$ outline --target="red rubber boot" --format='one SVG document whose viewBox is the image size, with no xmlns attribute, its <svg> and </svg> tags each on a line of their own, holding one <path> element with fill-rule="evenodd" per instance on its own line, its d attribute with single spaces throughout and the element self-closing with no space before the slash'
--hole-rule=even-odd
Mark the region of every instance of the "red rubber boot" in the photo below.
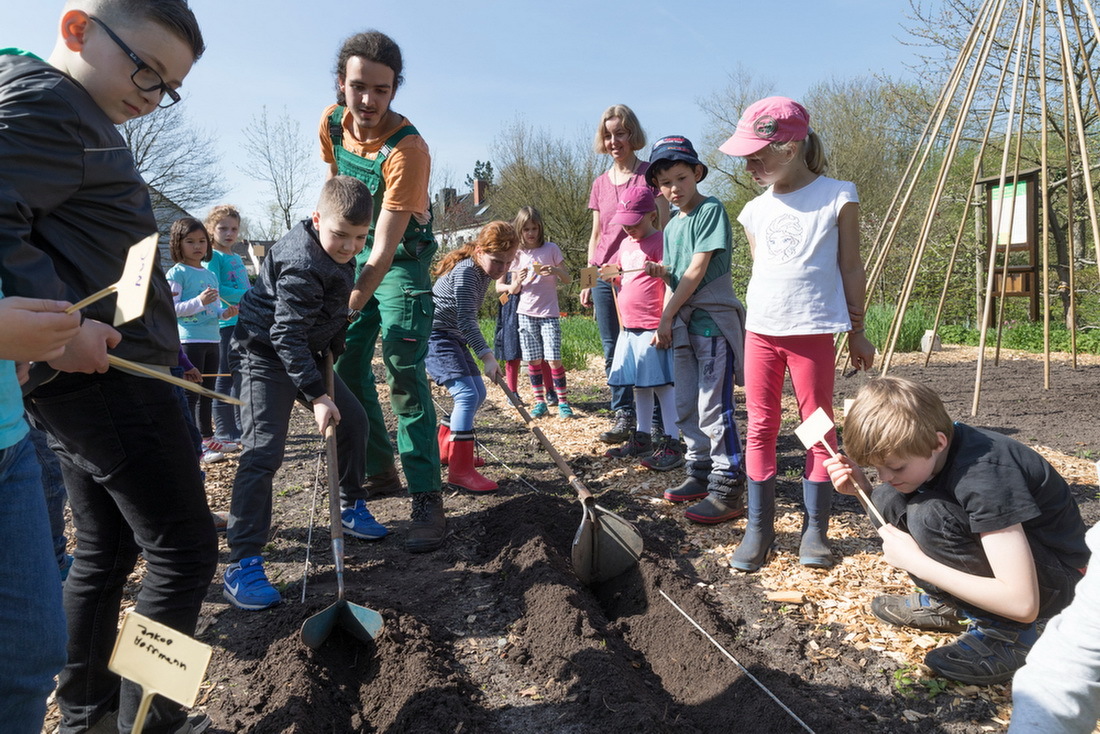
<svg viewBox="0 0 1100 734">
<path fill-rule="evenodd" d="M 492 492 L 498 489 L 498 484 L 480 474 L 474 469 L 474 443 L 472 434 L 462 433 L 453 433 L 451 437 L 450 458 L 447 482 L 454 486 L 478 493 Z"/>
<path fill-rule="evenodd" d="M 440 458 L 440 462 L 442 466 L 447 466 L 449 462 L 450 456 L 451 441 L 450 440 L 451 432 L 449 424 L 442 422 L 439 427 L 437 436 Z"/>
</svg>

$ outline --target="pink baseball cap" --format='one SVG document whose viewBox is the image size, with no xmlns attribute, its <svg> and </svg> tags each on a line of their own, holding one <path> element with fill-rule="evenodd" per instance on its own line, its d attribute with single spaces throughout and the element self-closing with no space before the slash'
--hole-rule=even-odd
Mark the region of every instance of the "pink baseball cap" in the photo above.
<svg viewBox="0 0 1100 734">
<path fill-rule="evenodd" d="M 806 139 L 809 132 L 809 114 L 802 105 L 786 97 L 772 96 L 758 101 L 749 106 L 740 118 L 735 133 L 718 149 L 727 155 L 740 157 L 752 155 L 771 143 L 779 143 Z"/>
<path fill-rule="evenodd" d="M 610 221 L 610 224 L 632 226 L 637 225 L 647 213 L 656 211 L 656 206 L 654 194 L 648 187 L 637 186 L 628 188 L 624 191 L 617 206 L 616 211 Z"/>
</svg>

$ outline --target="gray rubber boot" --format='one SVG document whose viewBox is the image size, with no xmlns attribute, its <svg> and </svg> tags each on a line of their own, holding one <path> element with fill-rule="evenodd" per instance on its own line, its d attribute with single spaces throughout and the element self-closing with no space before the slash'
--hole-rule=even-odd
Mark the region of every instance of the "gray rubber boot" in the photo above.
<svg viewBox="0 0 1100 734">
<path fill-rule="evenodd" d="M 803 483 L 804 511 L 802 537 L 799 552 L 799 560 L 802 565 L 819 568 L 830 568 L 834 563 L 834 558 L 826 540 L 833 496 L 835 489 L 830 481 L 814 482 L 804 478 Z"/>
<path fill-rule="evenodd" d="M 747 480 L 747 521 L 745 534 L 730 560 L 730 566 L 742 572 L 756 572 L 765 562 L 775 538 L 774 524 L 775 514 L 775 494 L 776 478 L 774 476 L 762 481 Z"/>
</svg>

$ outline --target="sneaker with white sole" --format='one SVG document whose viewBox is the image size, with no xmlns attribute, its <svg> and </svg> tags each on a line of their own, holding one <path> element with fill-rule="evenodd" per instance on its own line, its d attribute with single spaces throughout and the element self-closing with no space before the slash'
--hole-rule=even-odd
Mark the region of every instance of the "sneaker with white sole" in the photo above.
<svg viewBox="0 0 1100 734">
<path fill-rule="evenodd" d="M 224 462 L 226 458 L 223 453 L 214 450 L 206 449 L 203 452 L 200 458 L 200 463 L 204 465 Z"/>
<path fill-rule="evenodd" d="M 365 500 L 357 500 L 353 506 L 342 510 L 341 515 L 344 534 L 360 539 L 369 540 L 380 540 L 388 534 L 388 529 L 378 522 L 367 508 Z"/>
<path fill-rule="evenodd" d="M 282 601 L 281 595 L 272 585 L 267 578 L 263 566 L 263 556 L 251 556 L 230 564 L 223 575 L 223 596 L 233 605 L 246 610 L 262 610 L 276 605 Z"/>
</svg>

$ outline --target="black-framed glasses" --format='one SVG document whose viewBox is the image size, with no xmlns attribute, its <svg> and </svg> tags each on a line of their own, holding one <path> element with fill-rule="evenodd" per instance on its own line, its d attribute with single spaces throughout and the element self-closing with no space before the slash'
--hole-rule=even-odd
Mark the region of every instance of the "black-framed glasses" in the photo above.
<svg viewBox="0 0 1100 734">
<path fill-rule="evenodd" d="M 89 14 L 88 19 L 99 25 L 116 44 L 131 60 L 137 66 L 131 76 L 131 80 L 138 89 L 145 92 L 160 92 L 161 100 L 158 106 L 162 108 L 169 107 L 181 101 L 181 97 L 179 93 L 167 85 L 159 73 L 145 62 L 134 52 L 101 20 Z"/>
</svg>

